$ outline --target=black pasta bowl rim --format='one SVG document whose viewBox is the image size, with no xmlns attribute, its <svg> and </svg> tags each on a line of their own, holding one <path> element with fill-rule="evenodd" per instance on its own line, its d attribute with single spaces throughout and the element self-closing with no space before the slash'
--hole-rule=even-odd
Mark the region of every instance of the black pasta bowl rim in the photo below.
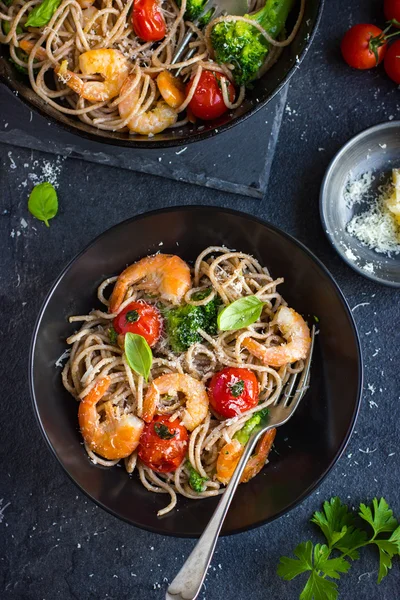
<svg viewBox="0 0 400 600">
<path fill-rule="evenodd" d="M 361 404 L 364 374 L 361 343 L 355 321 L 348 303 L 344 295 L 333 276 L 317 256 L 302 243 L 293 236 L 265 220 L 242 211 L 217 206 L 197 205 L 185 205 L 159 209 L 142 213 L 120 222 L 107 229 L 98 235 L 70 260 L 53 282 L 43 301 L 37 317 L 31 339 L 28 368 L 29 387 L 31 400 L 36 420 L 41 433 L 50 451 L 69 478 L 85 496 L 108 513 L 134 527 L 160 535 L 171 537 L 195 539 L 201 536 L 188 533 L 178 533 L 160 530 L 154 527 L 135 522 L 125 517 L 95 498 L 78 483 L 58 456 L 55 449 L 51 443 L 41 419 L 36 398 L 33 374 L 34 370 L 34 351 L 41 322 L 49 302 L 57 287 L 71 266 L 105 235 L 121 226 L 156 215 L 171 213 L 175 211 L 186 211 L 191 212 L 207 210 L 214 213 L 222 211 L 234 216 L 247 219 L 250 223 L 254 221 L 281 236 L 296 246 L 312 259 L 334 286 L 346 312 L 351 326 L 357 352 L 357 391 L 352 416 L 345 435 L 340 446 L 326 468 L 318 478 L 310 485 L 288 506 L 272 516 L 255 522 L 250 525 L 236 528 L 226 532 L 222 531 L 221 536 L 228 536 L 246 532 L 270 523 L 290 512 L 298 506 L 318 488 L 336 464 L 341 457 L 349 441 L 355 427 Z"/>
<path fill-rule="evenodd" d="M 23 94 L 19 92 L 12 79 L 0 72 L 0 80 L 11 92 L 15 93 L 28 108 L 67 132 L 90 141 L 112 146 L 148 150 L 160 150 L 185 146 L 194 143 L 204 141 L 227 131 L 251 117 L 266 106 L 288 83 L 303 61 L 314 39 L 321 20 L 325 0 L 317 0 L 319 4 L 313 27 L 301 52 L 282 80 L 272 92 L 262 101 L 252 106 L 249 110 L 226 123 L 208 130 L 198 131 L 176 140 L 150 141 L 144 136 L 142 141 L 106 137 L 105 132 L 97 133 L 91 132 L 69 123 L 63 122 L 47 112 L 40 106 L 33 103 Z M 0 55 L 0 67 L 5 58 Z"/>
<path fill-rule="evenodd" d="M 325 171 L 320 188 L 319 199 L 319 209 L 321 222 L 324 233 L 331 246 L 339 257 L 348 266 L 359 275 L 377 284 L 396 289 L 400 288 L 400 282 L 382 278 L 358 266 L 357 263 L 349 259 L 338 243 L 334 234 L 328 226 L 327 213 L 327 207 L 329 200 L 327 197 L 326 189 L 329 181 L 334 173 L 340 162 L 346 154 L 348 150 L 356 146 L 359 141 L 371 134 L 389 129 L 398 129 L 400 133 L 400 120 L 394 120 L 381 122 L 360 131 L 348 139 L 337 151 L 330 161 Z"/>
</svg>

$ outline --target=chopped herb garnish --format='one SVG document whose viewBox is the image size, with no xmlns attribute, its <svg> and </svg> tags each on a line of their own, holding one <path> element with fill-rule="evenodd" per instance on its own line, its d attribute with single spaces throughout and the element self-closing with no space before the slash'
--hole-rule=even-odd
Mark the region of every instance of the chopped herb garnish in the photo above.
<svg viewBox="0 0 400 600">
<path fill-rule="evenodd" d="M 243 393 L 245 385 L 243 380 L 239 380 L 230 386 L 230 391 L 233 397 L 237 398 Z"/>
<path fill-rule="evenodd" d="M 171 439 L 175 437 L 176 433 L 175 431 L 171 431 L 165 424 L 156 422 L 154 425 L 154 429 L 157 435 L 162 439 L 167 440 Z"/>
<path fill-rule="evenodd" d="M 139 315 L 138 311 L 135 310 L 131 310 L 126 313 L 126 321 L 130 323 L 133 323 L 138 321 L 139 319 Z"/>
<path fill-rule="evenodd" d="M 110 341 L 112 344 L 116 344 L 117 343 L 118 335 L 115 329 L 111 326 L 108 330 L 108 334 Z"/>
</svg>

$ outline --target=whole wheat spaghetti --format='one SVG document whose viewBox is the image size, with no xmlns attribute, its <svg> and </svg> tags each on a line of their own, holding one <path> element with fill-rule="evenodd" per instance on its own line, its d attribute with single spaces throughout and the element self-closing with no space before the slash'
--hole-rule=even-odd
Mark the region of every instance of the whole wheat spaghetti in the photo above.
<svg viewBox="0 0 400 600">
<path fill-rule="evenodd" d="M 91 310 L 90 314 L 70 317 L 70 322 L 82 322 L 82 327 L 66 340 L 71 346 L 69 359 L 62 372 L 62 380 L 65 387 L 78 402 L 85 404 L 97 393 L 95 433 L 110 421 L 110 428 L 118 432 L 112 439 L 112 450 L 119 445 L 120 425 L 124 419 L 132 418 L 139 427 L 139 435 L 130 455 L 122 454 L 127 472 L 137 473 L 142 484 L 151 492 L 170 495 L 170 501 L 158 515 L 165 514 L 174 508 L 179 494 L 194 499 L 218 495 L 222 492 L 240 456 L 241 448 L 237 435 L 254 416 L 263 414 L 279 395 L 290 374 L 301 371 L 309 349 L 309 330 L 302 317 L 287 307 L 277 288 L 284 279 L 273 279 L 268 270 L 251 255 L 216 246 L 205 249 L 197 258 L 191 269 L 178 257 L 160 254 L 142 260 L 127 269 L 120 276 L 107 278 L 98 288 L 98 299 L 104 308 Z M 147 381 L 130 366 L 125 353 L 123 336 L 116 337 L 120 323 L 140 325 L 141 309 L 156 312 L 165 323 L 152 348 L 153 361 Z M 255 296 L 262 304 L 261 316 L 246 327 L 221 332 L 216 325 L 217 313 L 240 299 Z M 227 418 L 218 413 L 210 395 L 213 378 L 229 372 L 237 374 L 227 383 L 231 403 L 240 402 L 247 392 L 244 379 L 254 380 L 256 387 L 251 407 L 235 408 L 234 416 Z M 192 332 L 196 337 L 182 352 L 176 349 L 169 324 L 172 314 L 209 314 L 210 322 L 194 328 Z M 104 432 L 94 441 L 94 433 L 85 428 L 79 415 L 87 453 L 93 462 L 110 468 L 120 461 L 120 456 L 110 459 L 110 453 L 102 452 Z M 153 441 L 159 434 L 162 448 L 178 448 L 179 461 L 169 464 L 166 457 L 149 459 L 143 450 L 147 433 L 152 427 Z M 248 468 L 247 480 L 256 475 L 265 463 L 274 437 L 255 452 L 261 462 Z M 172 284 L 179 286 L 179 308 L 170 290 Z M 175 444 L 178 434 L 187 436 L 180 446 Z M 151 407 L 150 396 L 156 392 L 156 404 Z M 290 320 L 286 326 L 281 319 L 286 313 Z M 167 380 L 171 382 L 165 390 L 161 384 Z M 176 281 L 177 268 L 183 279 Z M 193 472 L 198 485 L 193 487 Z M 190 383 L 187 390 L 181 382 Z M 98 394 L 102 385 L 105 391 Z"/>
</svg>

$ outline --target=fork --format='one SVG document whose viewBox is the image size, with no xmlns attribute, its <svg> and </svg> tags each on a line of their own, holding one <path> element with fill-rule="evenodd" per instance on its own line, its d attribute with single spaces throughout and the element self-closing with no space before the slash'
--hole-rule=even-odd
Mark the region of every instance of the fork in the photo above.
<svg viewBox="0 0 400 600">
<path fill-rule="evenodd" d="M 212 16 L 212 20 L 224 14 L 239 16 L 245 15 L 249 10 L 249 0 L 209 0 L 204 7 L 200 16 L 194 21 L 194 25 L 199 26 L 201 19 L 209 10 L 214 9 Z M 171 62 L 172 65 L 179 61 L 194 33 L 191 29 L 184 37 L 177 49 Z M 194 53 L 196 49 L 190 49 L 184 58 L 188 60 Z"/>
<path fill-rule="evenodd" d="M 309 353 L 296 390 L 292 397 L 298 374 L 292 374 L 284 389 L 270 409 L 268 425 L 260 425 L 253 431 L 245 448 L 243 454 L 219 503 L 210 521 L 196 545 L 179 572 L 168 588 L 166 595 L 166 600 L 196 600 L 200 591 L 213 555 L 221 528 L 247 462 L 259 438 L 270 429 L 278 427 L 284 424 L 292 417 L 308 389 L 309 377 L 315 337 L 315 326 L 312 326 L 311 343 Z"/>
</svg>

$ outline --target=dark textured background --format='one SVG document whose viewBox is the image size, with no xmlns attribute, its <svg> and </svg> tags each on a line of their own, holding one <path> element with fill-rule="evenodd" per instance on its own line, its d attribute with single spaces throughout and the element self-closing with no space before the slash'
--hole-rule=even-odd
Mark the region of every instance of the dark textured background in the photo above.
<svg viewBox="0 0 400 600">
<path fill-rule="evenodd" d="M 328 1 L 319 33 L 300 71 L 292 81 L 268 193 L 262 202 L 153 177 L 67 159 L 61 163 L 59 182 L 60 211 L 48 230 L 26 212 L 27 193 L 32 184 L 27 173 L 42 174 L 43 160 L 56 160 L 43 154 L 0 146 L 2 205 L 0 222 L 1 240 L 0 287 L 2 318 L 0 351 L 2 379 L 0 441 L 0 497 L 4 511 L 0 531 L 0 597 L 9 600 L 162 600 L 167 580 L 171 580 L 194 544 L 191 540 L 165 538 L 132 528 L 97 508 L 76 489 L 50 455 L 36 425 L 28 393 L 27 360 L 30 338 L 36 314 L 52 281 L 70 258 L 94 237 L 114 223 L 151 208 L 191 203 L 212 204 L 237 208 L 265 218 L 299 238 L 317 254 L 336 277 L 354 311 L 361 336 L 365 366 L 365 390 L 359 419 L 347 450 L 318 491 L 288 515 L 270 525 L 248 533 L 220 540 L 201 598 L 209 600 L 262 600 L 266 598 L 296 600 L 301 588 L 300 581 L 285 583 L 274 574 L 280 555 L 289 554 L 300 540 L 320 538 L 307 521 L 322 500 L 338 494 L 352 505 L 383 494 L 400 517 L 399 474 L 400 438 L 399 377 L 399 292 L 373 284 L 357 275 L 341 262 L 329 246 L 321 230 L 318 211 L 318 191 L 324 171 L 335 151 L 352 135 L 370 125 L 398 116 L 399 90 L 386 79 L 381 69 L 368 73 L 355 73 L 343 65 L 338 50 L 339 37 L 350 24 L 362 20 L 382 21 L 379 1 L 353 0 L 349 9 L 339 0 Z M 371 549 L 340 582 L 341 598 L 351 600 L 395 600 L 400 598 L 400 560 L 378 588 L 375 582 L 378 560 Z"/>
</svg>

